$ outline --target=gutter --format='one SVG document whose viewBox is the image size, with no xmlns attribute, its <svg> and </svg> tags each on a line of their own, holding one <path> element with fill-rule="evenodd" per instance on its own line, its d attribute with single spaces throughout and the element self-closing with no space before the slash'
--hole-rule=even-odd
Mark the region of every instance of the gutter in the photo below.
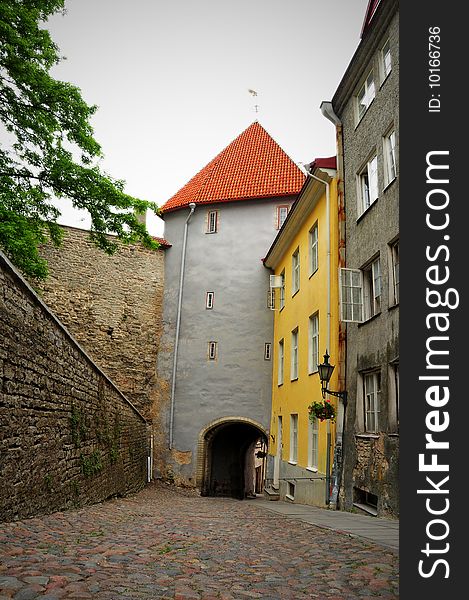
<svg viewBox="0 0 469 600">
<path fill-rule="evenodd" d="M 184 228 L 182 252 L 181 257 L 180 276 L 178 296 L 178 305 L 177 309 L 176 328 L 173 359 L 172 378 L 170 404 L 169 442 L 169 449 L 172 450 L 173 446 L 174 422 L 175 393 L 176 383 L 176 377 L 178 353 L 178 348 L 180 331 L 181 313 L 183 289 L 186 250 L 187 240 L 188 226 L 197 204 L 193 203 L 189 203 L 190 212 L 185 222 Z"/>
</svg>

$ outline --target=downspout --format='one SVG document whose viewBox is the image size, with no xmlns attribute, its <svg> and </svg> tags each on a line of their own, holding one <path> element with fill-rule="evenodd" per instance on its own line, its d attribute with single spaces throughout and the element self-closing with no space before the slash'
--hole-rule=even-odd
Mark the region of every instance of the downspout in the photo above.
<svg viewBox="0 0 469 600">
<path fill-rule="evenodd" d="M 325 185 L 326 195 L 326 224 L 327 236 L 326 240 L 327 250 L 327 343 L 326 348 L 330 350 L 331 338 L 331 247 L 330 224 L 330 184 L 322 179 L 306 171 L 308 176 L 317 181 Z M 328 506 L 330 500 L 330 496 L 331 460 L 331 443 L 330 420 L 326 419 L 327 448 L 326 453 L 326 486 L 325 501 Z"/>
<path fill-rule="evenodd" d="M 334 110 L 332 102 L 324 100 L 321 104 L 320 109 L 324 117 L 328 119 L 336 128 L 337 165 L 338 177 L 337 187 L 339 216 L 339 268 L 345 266 L 345 217 L 344 194 L 344 162 L 342 122 Z M 344 447 L 346 420 L 347 396 L 343 398 L 342 407 L 339 403 L 339 413 L 337 421 L 338 425 L 342 420 L 342 425 L 341 430 L 337 429 L 336 450 L 337 451 L 334 463 L 336 467 L 336 473 L 334 477 L 333 488 L 330 501 L 337 508 L 339 500 L 339 493 L 342 482 L 342 478 L 344 459 Z M 337 359 L 339 370 L 338 376 L 340 389 L 346 390 L 346 369 L 345 328 L 339 319 L 339 355 Z M 340 416 L 340 408 L 343 412 Z"/>
<path fill-rule="evenodd" d="M 181 257 L 180 275 L 178 297 L 178 302 L 176 324 L 176 328 L 173 357 L 172 380 L 171 388 L 170 409 L 169 438 L 169 449 L 172 450 L 173 446 L 174 416 L 175 392 L 179 337 L 180 331 L 181 313 L 183 289 L 187 236 L 189 222 L 195 210 L 196 204 L 192 202 L 193 203 L 189 203 L 190 212 L 185 222 L 184 228 L 182 252 Z"/>
</svg>

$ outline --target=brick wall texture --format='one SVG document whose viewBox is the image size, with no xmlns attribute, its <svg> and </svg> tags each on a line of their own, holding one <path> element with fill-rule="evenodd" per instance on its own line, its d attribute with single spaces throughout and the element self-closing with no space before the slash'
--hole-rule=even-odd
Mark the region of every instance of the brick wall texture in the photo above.
<svg viewBox="0 0 469 600">
<path fill-rule="evenodd" d="M 112 496 L 134 492 L 144 486 L 146 480 L 149 431 L 146 420 L 96 365 L 0 252 L 0 521 L 8 521 L 100 501 Z M 67 301 L 73 307 L 73 297 Z"/>
</svg>

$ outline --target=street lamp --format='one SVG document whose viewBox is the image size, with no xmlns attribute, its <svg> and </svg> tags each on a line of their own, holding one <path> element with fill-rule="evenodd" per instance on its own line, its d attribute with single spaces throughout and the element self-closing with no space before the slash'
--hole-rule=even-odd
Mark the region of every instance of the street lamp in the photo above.
<svg viewBox="0 0 469 600">
<path fill-rule="evenodd" d="M 326 352 L 324 355 L 324 362 L 318 365 L 319 379 L 320 377 L 322 392 L 322 397 L 325 398 L 326 393 L 331 395 L 342 399 L 345 407 L 347 402 L 347 393 L 345 390 L 340 392 L 334 391 L 327 389 L 328 384 L 332 375 L 335 366 L 330 364 L 329 361 L 330 356 L 328 354 L 326 348 Z"/>
<path fill-rule="evenodd" d="M 342 399 L 343 403 L 343 415 L 342 436 L 344 435 L 345 429 L 345 420 L 347 401 L 347 391 L 345 390 L 340 392 L 329 390 L 327 387 L 335 367 L 329 363 L 329 356 L 326 348 L 326 352 L 324 355 L 324 362 L 318 365 L 318 371 L 321 384 L 322 397 L 325 398 L 326 394 L 328 394 Z M 333 502 L 337 502 L 342 471 L 343 463 L 343 451 L 341 451 L 338 460 L 337 470 L 333 469 L 335 472 L 335 477 L 333 474 L 333 487 L 332 494 Z M 326 501 L 328 505 L 331 499 L 328 490 L 326 491 L 327 497 Z M 329 465 L 327 465 L 327 479 L 329 479 Z"/>
</svg>

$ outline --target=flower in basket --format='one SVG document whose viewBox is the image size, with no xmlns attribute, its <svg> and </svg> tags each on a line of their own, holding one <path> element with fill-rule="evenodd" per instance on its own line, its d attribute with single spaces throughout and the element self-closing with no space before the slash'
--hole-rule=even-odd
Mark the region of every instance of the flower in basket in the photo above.
<svg viewBox="0 0 469 600">
<path fill-rule="evenodd" d="M 316 401 L 311 404 L 308 408 L 310 414 L 310 418 L 314 417 L 322 421 L 329 419 L 335 422 L 336 413 L 335 408 L 329 400 L 325 400 L 321 402 Z"/>
</svg>

